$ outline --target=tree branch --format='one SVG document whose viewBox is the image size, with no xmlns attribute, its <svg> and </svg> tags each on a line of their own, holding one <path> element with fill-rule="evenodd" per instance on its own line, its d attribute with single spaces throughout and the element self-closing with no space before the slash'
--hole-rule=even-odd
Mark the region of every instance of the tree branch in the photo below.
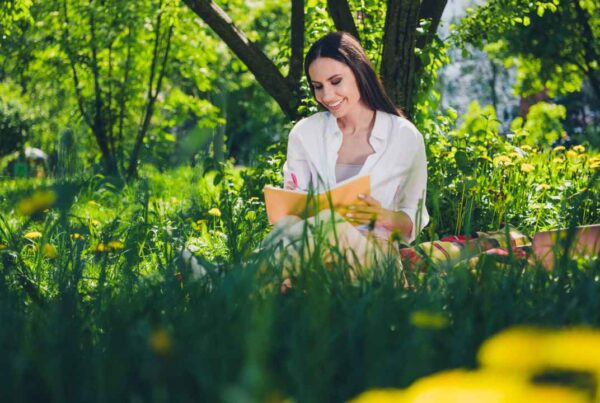
<svg viewBox="0 0 600 403">
<path fill-rule="evenodd" d="M 423 49 L 431 43 L 436 34 L 442 15 L 447 3 L 447 0 L 423 0 L 419 12 L 419 20 L 429 20 L 430 24 L 427 32 L 417 37 L 416 44 L 416 48 Z M 419 76 L 424 66 L 422 64 L 420 58 L 417 58 L 415 68 L 416 75 Z"/>
<path fill-rule="evenodd" d="M 257 80 L 275 100 L 286 114 L 293 118 L 297 116 L 297 106 L 298 102 L 294 94 L 294 90 L 270 59 L 234 25 L 230 17 L 212 0 L 183 0 L 202 20 L 212 28 L 215 32 L 241 60 L 254 75 Z"/>
<path fill-rule="evenodd" d="M 349 33 L 359 40 L 360 40 L 358 32 L 349 4 L 347 0 L 328 0 L 327 3 L 329 15 L 330 15 L 338 31 L 344 31 Z"/>
<path fill-rule="evenodd" d="M 291 0 L 291 55 L 288 77 L 288 82 L 292 88 L 299 88 L 299 85 L 302 75 L 304 40 L 304 0 Z"/>
</svg>

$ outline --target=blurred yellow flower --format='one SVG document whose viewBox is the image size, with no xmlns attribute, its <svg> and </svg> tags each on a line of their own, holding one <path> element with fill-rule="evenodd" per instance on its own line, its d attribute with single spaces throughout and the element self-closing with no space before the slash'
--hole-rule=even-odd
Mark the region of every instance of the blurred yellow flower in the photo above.
<svg viewBox="0 0 600 403">
<path fill-rule="evenodd" d="M 581 145 L 575 145 L 572 149 L 577 152 L 580 153 L 586 152 L 585 151 L 585 147 Z"/>
<path fill-rule="evenodd" d="M 71 239 L 78 239 L 82 240 L 85 239 L 83 235 L 79 233 L 74 233 L 70 235 Z"/>
<path fill-rule="evenodd" d="M 420 328 L 437 330 L 447 327 L 450 323 L 449 319 L 444 315 L 440 313 L 421 310 L 412 312 L 409 319 L 411 324 L 416 327 Z"/>
<path fill-rule="evenodd" d="M 598 162 L 592 162 L 594 163 L 590 164 L 590 168 L 592 169 L 596 169 L 600 168 L 600 161 Z"/>
<path fill-rule="evenodd" d="M 556 147 L 552 150 L 555 152 L 557 152 L 564 151 L 566 149 L 565 146 L 560 145 Z"/>
<path fill-rule="evenodd" d="M 32 240 L 34 239 L 38 239 L 42 237 L 42 233 L 38 231 L 32 231 L 30 232 L 26 232 L 28 233 L 24 234 L 24 238 Z"/>
<path fill-rule="evenodd" d="M 51 258 L 53 259 L 59 257 L 58 252 L 55 246 L 51 244 L 44 244 L 42 250 L 42 255 L 46 257 Z"/>
<path fill-rule="evenodd" d="M 8 248 L 8 246 L 4 244 L 0 244 L 0 251 L 4 250 Z"/>
<path fill-rule="evenodd" d="M 547 184 L 539 184 L 536 189 L 538 191 L 543 191 L 551 189 L 551 186 Z"/>
<path fill-rule="evenodd" d="M 500 156 L 495 157 L 493 161 L 494 165 L 500 166 L 501 165 L 510 165 L 511 161 L 511 160 L 508 156 L 504 155 L 500 155 Z"/>
<path fill-rule="evenodd" d="M 163 355 L 169 352 L 171 348 L 171 339 L 167 331 L 163 328 L 159 328 L 154 330 L 150 336 L 149 340 L 149 344 L 151 348 L 154 352 L 158 354 Z"/>
<path fill-rule="evenodd" d="M 108 250 L 107 246 L 104 243 L 100 242 L 93 248 L 93 251 L 98 253 L 107 252 Z"/>
<path fill-rule="evenodd" d="M 520 168 L 521 172 L 528 173 L 532 172 L 535 169 L 533 165 L 532 164 L 524 163 L 520 165 Z"/>
<path fill-rule="evenodd" d="M 565 161 L 561 158 L 560 157 L 552 159 L 551 164 L 553 165 L 557 165 L 562 163 Z"/>
<path fill-rule="evenodd" d="M 51 190 L 37 190 L 29 197 L 18 202 L 16 208 L 18 212 L 24 215 L 30 216 L 41 212 L 51 207 L 55 204 L 56 198 L 56 193 Z"/>
<path fill-rule="evenodd" d="M 522 150 L 529 153 L 529 152 L 533 151 L 533 148 L 531 146 L 527 145 L 524 145 L 520 147 Z"/>
<path fill-rule="evenodd" d="M 402 390 L 398 389 L 377 389 L 375 390 L 369 390 L 360 394 L 360 395 L 353 399 L 348 402 L 350 403 L 395 403 L 404 402 L 403 398 L 405 394 Z"/>
<path fill-rule="evenodd" d="M 170 200 L 169 200 L 172 205 L 174 205 L 174 206 L 179 204 L 180 203 L 180 199 L 179 201 L 176 197 L 171 197 Z"/>
<path fill-rule="evenodd" d="M 548 367 L 578 371 L 588 371 L 600 373 L 600 330 L 581 327 L 577 327 L 553 332 L 549 333 L 544 341 L 544 347 L 546 354 L 546 364 Z"/>
<path fill-rule="evenodd" d="M 216 207 L 211 209 L 208 212 L 208 214 L 214 217 L 221 217 L 221 211 L 217 208 Z"/>
<path fill-rule="evenodd" d="M 477 357 L 479 362 L 482 366 L 498 370 L 511 371 L 534 371 L 544 366 L 543 357 L 544 351 L 540 341 L 545 335 L 544 331 L 535 328 L 525 327 L 515 327 L 500 333 L 486 340 L 479 350 Z"/>
<path fill-rule="evenodd" d="M 525 157 L 520 153 L 518 152 L 511 152 L 510 155 L 513 159 L 521 159 Z"/>
<path fill-rule="evenodd" d="M 577 152 L 576 152 L 572 150 L 569 150 L 565 153 L 568 158 L 577 158 L 578 156 Z"/>
<path fill-rule="evenodd" d="M 118 240 L 112 240 L 108 242 L 106 246 L 108 250 L 120 250 L 124 249 L 124 243 Z"/>
</svg>

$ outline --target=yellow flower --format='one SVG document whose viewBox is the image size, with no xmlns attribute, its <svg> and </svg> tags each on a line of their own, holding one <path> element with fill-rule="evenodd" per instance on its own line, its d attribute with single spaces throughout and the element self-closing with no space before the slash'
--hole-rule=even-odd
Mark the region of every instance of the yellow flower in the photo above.
<svg viewBox="0 0 600 403">
<path fill-rule="evenodd" d="M 176 205 L 180 203 L 180 199 L 179 201 L 176 197 L 171 197 L 170 199 L 170 203 L 175 206 Z"/>
<path fill-rule="evenodd" d="M 32 231 L 25 234 L 24 233 L 24 238 L 32 240 L 34 239 L 38 239 L 42 237 L 42 233 L 38 231 Z"/>
<path fill-rule="evenodd" d="M 565 161 L 561 158 L 560 157 L 552 159 L 551 164 L 553 165 L 557 165 L 562 163 Z"/>
<path fill-rule="evenodd" d="M 520 147 L 522 150 L 529 153 L 529 152 L 533 151 L 533 148 L 531 146 L 527 145 L 524 145 Z"/>
<path fill-rule="evenodd" d="M 350 401 L 349 403 L 393 403 L 404 402 L 403 398 L 405 394 L 402 390 L 396 389 L 379 389 L 375 390 L 370 390 L 362 393 L 358 396 Z"/>
<path fill-rule="evenodd" d="M 493 159 L 494 165 L 501 166 L 510 165 L 511 161 L 511 160 L 508 156 L 504 155 L 502 155 L 495 157 L 494 160 Z"/>
<path fill-rule="evenodd" d="M 449 319 L 444 315 L 440 313 L 433 312 L 421 310 L 412 312 L 410 316 L 410 323 L 414 326 L 419 328 L 439 330 L 444 328 L 449 325 Z"/>
<path fill-rule="evenodd" d="M 100 242 L 93 248 L 93 251 L 99 253 L 107 252 L 108 250 L 107 246 L 104 243 Z"/>
<path fill-rule="evenodd" d="M 217 208 L 216 207 L 211 209 L 208 212 L 208 214 L 214 217 L 221 217 L 221 211 Z"/>
<path fill-rule="evenodd" d="M 106 245 L 108 250 L 120 250 L 124 249 L 124 243 L 118 240 L 111 240 Z"/>
<path fill-rule="evenodd" d="M 73 239 L 78 239 L 82 240 L 85 239 L 83 235 L 79 233 L 74 233 L 69 236 Z"/>
<path fill-rule="evenodd" d="M 19 201 L 16 207 L 17 211 L 24 215 L 30 216 L 41 212 L 51 207 L 55 203 L 56 199 L 56 193 L 51 190 L 37 190 L 28 198 Z"/>
<path fill-rule="evenodd" d="M 537 370 L 544 365 L 543 359 L 544 349 L 540 342 L 545 335 L 544 331 L 535 328 L 523 327 L 515 327 L 500 333 L 490 338 L 484 342 L 478 353 L 477 357 L 480 364 L 484 367 L 510 372 L 511 371 L 519 371 L 528 372 Z"/>
<path fill-rule="evenodd" d="M 566 149 L 565 146 L 560 145 L 556 147 L 552 150 L 555 152 L 557 152 L 564 151 Z"/>
<path fill-rule="evenodd" d="M 580 153 L 586 152 L 585 151 L 585 147 L 581 145 L 575 145 L 572 149 L 577 152 Z"/>
<path fill-rule="evenodd" d="M 510 155 L 513 159 L 522 159 L 523 157 L 523 155 L 517 152 L 511 152 Z"/>
<path fill-rule="evenodd" d="M 541 184 L 537 186 L 536 190 L 539 191 L 543 191 L 548 190 L 552 187 L 550 185 L 546 184 Z"/>
<path fill-rule="evenodd" d="M 600 161 L 596 161 L 598 162 L 594 162 L 590 164 L 590 168 L 592 169 L 596 169 L 600 168 Z"/>
<path fill-rule="evenodd" d="M 59 257 L 58 252 L 55 246 L 51 244 L 44 244 L 42 251 L 42 255 L 46 257 L 51 258 L 53 259 Z"/>
<path fill-rule="evenodd" d="M 576 152 L 572 150 L 568 150 L 566 153 L 567 157 L 570 158 L 574 158 L 578 157 L 578 156 L 577 152 Z"/>
<path fill-rule="evenodd" d="M 149 344 L 151 348 L 154 352 L 158 354 L 163 355 L 169 352 L 171 348 L 171 339 L 167 331 L 163 328 L 159 328 L 154 330 L 150 336 L 149 340 Z"/>
<path fill-rule="evenodd" d="M 543 343 L 546 355 L 547 366 L 560 369 L 579 371 L 587 371 L 600 373 L 600 330 L 581 327 L 576 328 L 566 329 L 549 333 Z"/>
<path fill-rule="evenodd" d="M 0 251 L 4 250 L 8 248 L 8 246 L 4 244 L 0 244 Z"/>
<path fill-rule="evenodd" d="M 532 164 L 524 163 L 520 165 L 520 168 L 521 172 L 528 173 L 532 172 L 534 170 L 534 166 Z"/>
</svg>

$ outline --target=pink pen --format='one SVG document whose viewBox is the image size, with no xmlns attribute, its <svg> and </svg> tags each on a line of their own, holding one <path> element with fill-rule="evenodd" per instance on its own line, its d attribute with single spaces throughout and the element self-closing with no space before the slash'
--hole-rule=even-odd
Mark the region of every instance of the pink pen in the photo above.
<svg viewBox="0 0 600 403">
<path fill-rule="evenodd" d="M 297 178 L 295 174 L 296 173 L 291 173 L 292 180 L 295 186 L 298 187 L 299 187 Z"/>
</svg>

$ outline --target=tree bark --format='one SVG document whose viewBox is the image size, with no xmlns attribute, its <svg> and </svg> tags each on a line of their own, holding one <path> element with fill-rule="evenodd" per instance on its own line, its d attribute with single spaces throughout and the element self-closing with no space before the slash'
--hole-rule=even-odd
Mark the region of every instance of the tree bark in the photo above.
<svg viewBox="0 0 600 403">
<path fill-rule="evenodd" d="M 380 74 L 387 92 L 393 101 L 409 116 L 411 116 L 413 92 L 415 88 L 415 79 L 416 59 L 415 55 L 416 33 L 420 8 L 420 0 L 388 0 L 383 40 L 383 48 Z"/>
<path fill-rule="evenodd" d="M 429 20 L 431 21 L 427 32 L 417 37 L 416 48 L 423 49 L 427 47 L 432 41 L 436 34 L 444 10 L 447 4 L 447 0 L 422 0 L 419 15 L 419 20 Z M 416 76 L 420 75 L 424 66 L 423 66 L 419 57 L 416 60 L 415 72 Z"/>
<path fill-rule="evenodd" d="M 289 85 L 294 89 L 298 89 L 300 85 L 300 81 L 302 76 L 304 40 L 304 0 L 291 0 L 291 54 L 288 78 Z"/>
<path fill-rule="evenodd" d="M 287 115 L 294 118 L 298 115 L 297 108 L 298 100 L 293 89 L 271 60 L 233 24 L 231 18 L 212 0 L 184 0 L 184 3 L 212 28 L 215 32 L 243 62 L 261 85 L 275 100 Z"/>
<path fill-rule="evenodd" d="M 334 23 L 337 30 L 346 32 L 352 35 L 360 41 L 359 35 L 349 4 L 347 0 L 328 0 L 327 3 L 329 15 L 330 15 Z"/>
</svg>

